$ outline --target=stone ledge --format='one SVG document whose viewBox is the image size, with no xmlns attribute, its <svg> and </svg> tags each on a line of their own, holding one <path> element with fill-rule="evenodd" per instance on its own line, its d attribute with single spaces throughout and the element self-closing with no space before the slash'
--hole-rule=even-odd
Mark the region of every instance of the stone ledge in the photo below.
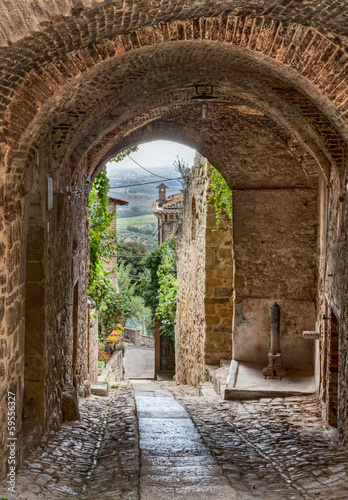
<svg viewBox="0 0 348 500">
<path fill-rule="evenodd" d="M 313 340 L 320 340 L 320 332 L 314 331 L 303 331 L 303 338 Z"/>
</svg>

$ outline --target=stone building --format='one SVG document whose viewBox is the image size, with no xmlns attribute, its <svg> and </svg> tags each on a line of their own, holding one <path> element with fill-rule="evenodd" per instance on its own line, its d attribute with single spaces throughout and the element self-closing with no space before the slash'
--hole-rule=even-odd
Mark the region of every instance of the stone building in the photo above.
<svg viewBox="0 0 348 500">
<path fill-rule="evenodd" d="M 213 168 L 198 154 L 184 197 L 184 208 L 178 246 L 178 284 L 176 330 L 177 375 L 179 382 L 197 385 L 205 376 L 204 368 L 208 365 L 218 365 L 222 361 L 246 362 L 258 369 L 262 378 L 262 367 L 266 366 L 270 347 L 270 308 L 275 301 L 281 306 L 281 344 L 282 362 L 288 370 L 299 370 L 303 373 L 317 372 L 316 386 L 320 389 L 319 372 L 318 345 L 314 346 L 315 314 L 313 261 L 316 251 L 316 211 L 315 194 L 307 189 L 294 191 L 284 188 L 275 192 L 255 192 L 254 188 L 249 189 L 253 195 L 250 199 L 246 182 L 241 190 L 233 188 L 232 201 L 233 208 L 232 222 L 225 213 L 217 229 L 215 209 L 208 197 L 210 190 L 209 174 Z M 265 216 L 272 225 L 273 235 L 263 236 Z M 274 216 L 283 203 L 289 203 L 289 208 Z M 312 332 L 309 340 L 302 335 L 307 331 Z"/>
<path fill-rule="evenodd" d="M 160 190 L 158 199 L 153 201 L 152 204 L 153 214 L 158 218 L 158 245 L 160 245 L 169 238 L 177 235 L 181 222 L 183 193 L 177 193 L 167 196 L 166 191 L 169 187 L 162 183 L 156 187 Z"/>
<path fill-rule="evenodd" d="M 230 360 L 232 353 L 233 284 L 232 233 L 232 225 L 227 215 L 223 215 L 218 228 L 216 222 L 215 207 L 208 202 L 209 188 L 209 172 L 211 168 L 203 157 L 196 155 L 195 162 L 187 187 L 184 192 L 182 224 L 178 239 L 177 262 L 178 275 L 177 287 L 176 336 L 176 374 L 179 383 L 196 385 L 204 379 L 204 370 L 206 365 L 218 365 L 221 360 Z"/>
<path fill-rule="evenodd" d="M 217 2 L 211 0 L 159 2 L 151 1 L 83 0 L 0 1 L 0 309 L 0 418 L 1 476 L 6 475 L 7 405 L 8 391 L 16 395 L 16 435 L 20 444 L 29 423 L 48 435 L 60 426 L 62 418 L 62 392 L 66 383 L 75 383 L 78 394 L 84 394 L 83 383 L 89 371 L 86 359 L 88 311 L 86 296 L 88 267 L 87 195 L 91 184 L 107 161 L 129 146 L 157 139 L 170 139 L 195 148 L 223 174 L 234 195 L 233 257 L 235 310 L 234 327 L 241 335 L 249 321 L 260 334 L 260 343 L 249 342 L 249 350 L 256 358 L 264 349 L 263 309 L 269 306 L 270 296 L 279 298 L 295 344 L 289 347 L 290 362 L 301 339 L 301 330 L 311 328 L 318 339 L 309 341 L 308 358 L 315 354 L 319 392 L 326 420 L 336 427 L 341 442 L 348 439 L 348 245 L 347 142 L 348 138 L 347 57 L 346 3 L 336 0 L 313 0 L 305 5 L 287 0 L 255 2 L 250 0 Z M 217 99 L 202 112 L 202 104 L 192 100 L 198 84 L 212 85 Z M 244 357 L 244 345 L 235 345 L 239 357 Z M 17 447 L 17 462 L 22 460 L 22 446 Z"/>
<path fill-rule="evenodd" d="M 181 228 L 181 224 L 183 205 L 183 193 L 177 193 L 167 196 L 166 191 L 169 187 L 162 183 L 156 187 L 159 191 L 158 199 L 154 200 L 152 204 L 153 213 L 158 218 L 158 247 L 169 238 L 177 236 Z M 155 322 L 155 330 L 154 334 L 155 340 L 155 376 L 159 373 L 165 371 L 175 372 L 175 357 L 172 345 L 167 345 L 160 333 L 160 322 Z"/>
</svg>

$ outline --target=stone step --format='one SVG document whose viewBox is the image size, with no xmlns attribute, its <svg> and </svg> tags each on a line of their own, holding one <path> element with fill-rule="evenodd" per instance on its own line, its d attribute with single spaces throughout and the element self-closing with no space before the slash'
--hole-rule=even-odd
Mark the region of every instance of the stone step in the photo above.
<svg viewBox="0 0 348 500">
<path fill-rule="evenodd" d="M 220 396 L 217 393 L 212 383 L 210 382 L 203 382 L 200 384 L 199 395 L 210 399 L 219 399 Z"/>
<path fill-rule="evenodd" d="M 216 391 L 217 395 L 223 399 L 229 373 L 229 369 L 231 360 L 220 360 L 220 365 L 205 365 L 205 373 L 206 381 L 211 383 Z"/>
<path fill-rule="evenodd" d="M 229 359 L 220 359 L 220 367 L 229 369 L 230 368 L 231 360 Z"/>
<path fill-rule="evenodd" d="M 91 392 L 93 395 L 104 396 L 108 396 L 108 391 L 109 387 L 108 382 L 104 382 L 100 381 L 101 382 L 97 382 L 91 383 Z"/>
</svg>

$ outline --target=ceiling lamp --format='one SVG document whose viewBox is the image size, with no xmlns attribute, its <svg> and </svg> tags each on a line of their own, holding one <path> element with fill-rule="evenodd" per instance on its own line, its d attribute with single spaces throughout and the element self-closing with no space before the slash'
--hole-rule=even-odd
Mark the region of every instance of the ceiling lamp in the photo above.
<svg viewBox="0 0 348 500">
<path fill-rule="evenodd" d="M 191 99 L 195 101 L 202 102 L 202 118 L 204 119 L 206 116 L 206 103 L 214 100 L 218 98 L 217 97 L 213 95 L 213 87 L 212 85 L 208 85 L 198 84 L 200 85 L 195 85 L 196 93 L 196 95 L 191 98 Z"/>
</svg>

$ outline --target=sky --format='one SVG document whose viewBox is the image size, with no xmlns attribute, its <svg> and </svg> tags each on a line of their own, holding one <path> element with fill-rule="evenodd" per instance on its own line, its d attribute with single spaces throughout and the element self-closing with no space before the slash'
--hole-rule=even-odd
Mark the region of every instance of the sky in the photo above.
<svg viewBox="0 0 348 500">
<path fill-rule="evenodd" d="M 172 165 L 177 155 L 187 163 L 190 167 L 193 166 L 194 158 L 196 151 L 186 146 L 170 141 L 155 141 L 139 145 L 139 148 L 137 152 L 131 154 L 131 157 L 143 166 L 148 167 L 165 166 Z M 119 168 L 130 168 L 134 169 L 135 165 L 129 158 L 127 158 L 118 164 L 117 164 Z M 110 161 L 109 165 L 117 165 Z"/>
</svg>

